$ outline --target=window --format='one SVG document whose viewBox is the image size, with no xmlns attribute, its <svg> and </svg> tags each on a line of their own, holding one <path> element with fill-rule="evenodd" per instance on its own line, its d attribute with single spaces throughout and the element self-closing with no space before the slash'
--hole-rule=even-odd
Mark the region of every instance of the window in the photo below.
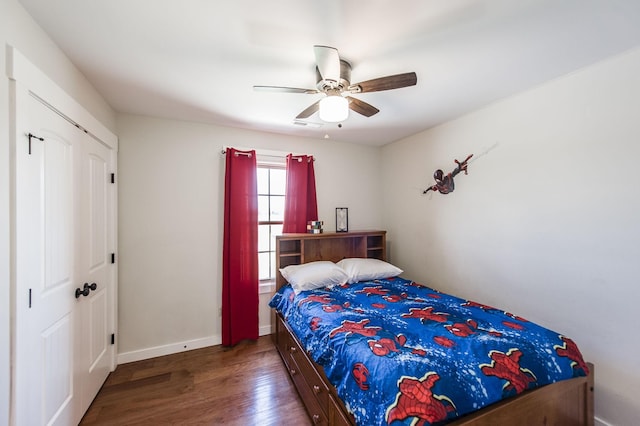
<svg viewBox="0 0 640 426">
<path fill-rule="evenodd" d="M 275 280 L 276 266 L 275 249 L 276 251 L 275 237 L 282 234 L 284 214 L 284 203 L 286 180 L 286 170 L 283 166 L 265 165 L 259 164 L 257 168 L 258 208 L 258 244 L 259 278 L 261 282 L 267 282 Z"/>
</svg>

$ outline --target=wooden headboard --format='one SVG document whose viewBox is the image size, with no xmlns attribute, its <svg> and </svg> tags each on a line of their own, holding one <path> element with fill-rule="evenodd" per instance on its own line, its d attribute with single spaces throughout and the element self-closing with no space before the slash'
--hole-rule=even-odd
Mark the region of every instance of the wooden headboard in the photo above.
<svg viewBox="0 0 640 426">
<path fill-rule="evenodd" d="M 386 261 L 386 231 L 375 230 L 373 231 L 355 231 L 340 233 L 306 234 L 308 233 L 285 234 L 276 237 L 276 288 L 279 289 L 285 282 L 278 269 L 288 266 L 322 260 L 337 262 L 345 258 L 355 257 L 368 258 L 374 258 Z"/>
</svg>

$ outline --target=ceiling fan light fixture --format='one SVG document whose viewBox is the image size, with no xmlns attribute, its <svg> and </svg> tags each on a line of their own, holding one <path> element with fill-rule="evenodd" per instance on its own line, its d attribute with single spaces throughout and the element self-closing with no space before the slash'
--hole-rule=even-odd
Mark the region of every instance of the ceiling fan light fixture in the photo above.
<svg viewBox="0 0 640 426">
<path fill-rule="evenodd" d="M 349 108 L 349 103 L 347 99 L 340 95 L 329 95 L 321 100 L 319 104 L 319 113 L 320 119 L 326 122 L 340 122 L 345 120 L 348 118 Z"/>
</svg>

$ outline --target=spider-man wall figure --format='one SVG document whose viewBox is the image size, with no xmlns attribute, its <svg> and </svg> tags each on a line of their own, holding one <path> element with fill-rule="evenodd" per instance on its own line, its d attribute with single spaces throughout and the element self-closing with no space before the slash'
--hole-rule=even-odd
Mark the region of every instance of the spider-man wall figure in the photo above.
<svg viewBox="0 0 640 426">
<path fill-rule="evenodd" d="M 470 154 L 464 161 L 460 162 L 456 160 L 453 161 L 458 165 L 453 171 L 446 175 L 444 173 L 441 169 L 436 170 L 434 173 L 435 184 L 423 191 L 423 194 L 426 194 L 430 190 L 439 192 L 443 194 L 447 194 L 453 191 L 455 187 L 453 178 L 462 171 L 464 171 L 465 175 L 468 174 L 467 169 L 468 165 L 468 161 L 474 154 Z"/>
</svg>

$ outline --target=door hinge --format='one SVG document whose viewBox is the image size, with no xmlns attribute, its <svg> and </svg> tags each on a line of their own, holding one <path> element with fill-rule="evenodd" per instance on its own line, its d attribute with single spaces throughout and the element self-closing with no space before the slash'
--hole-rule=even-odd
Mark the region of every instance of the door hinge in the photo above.
<svg viewBox="0 0 640 426">
<path fill-rule="evenodd" d="M 115 264 L 115 253 L 111 253 L 111 264 Z"/>
<path fill-rule="evenodd" d="M 111 336 L 111 345 L 114 345 L 115 343 L 115 334 L 112 333 Z"/>
<path fill-rule="evenodd" d="M 111 183 L 114 184 L 115 182 L 115 173 L 111 173 L 110 175 Z"/>
</svg>

